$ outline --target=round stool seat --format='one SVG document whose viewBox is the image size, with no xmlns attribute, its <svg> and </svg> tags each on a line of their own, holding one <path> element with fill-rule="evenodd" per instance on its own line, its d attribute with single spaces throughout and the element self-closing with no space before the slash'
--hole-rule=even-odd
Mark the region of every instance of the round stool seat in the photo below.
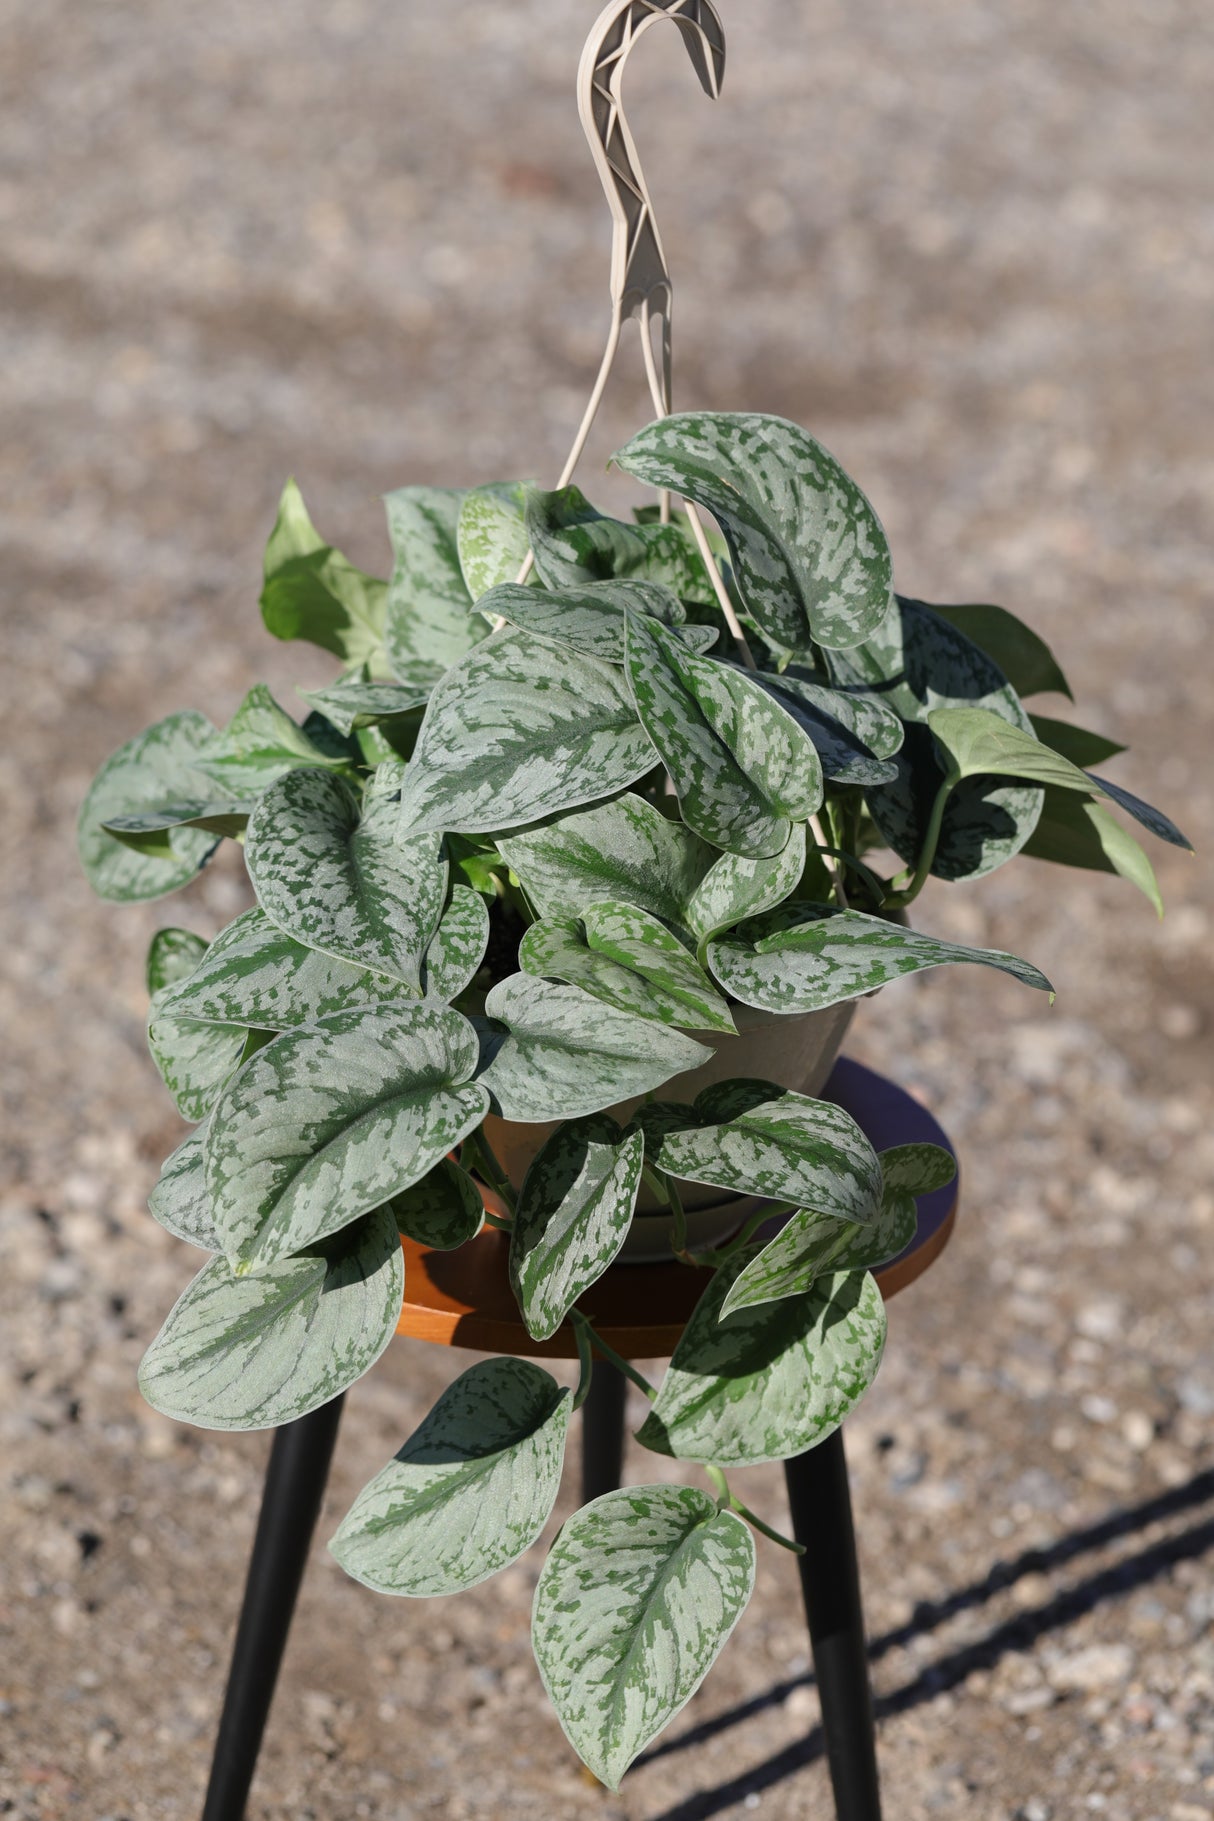
<svg viewBox="0 0 1214 1821">
<path fill-rule="evenodd" d="M 487 1227 L 476 1239 L 454 1252 L 435 1251 L 405 1238 L 405 1298 L 397 1333 L 439 1344 L 517 1356 L 574 1358 L 578 1349 L 568 1321 L 549 1341 L 534 1341 L 523 1324 L 507 1275 L 508 1234 Z M 711 1276 L 711 1269 L 690 1267 L 672 1258 L 668 1263 L 613 1265 L 578 1303 L 605 1341 L 625 1359 L 669 1357 Z M 954 1147 L 931 1114 L 906 1091 L 882 1075 L 843 1057 L 820 1095 L 850 1113 L 878 1151 L 909 1143 L 933 1143 L 951 1151 Z M 920 1276 L 942 1251 L 952 1232 L 958 1205 L 958 1178 L 952 1184 L 918 1198 L 918 1230 L 909 1247 L 874 1273 L 886 1300 Z"/>
</svg>

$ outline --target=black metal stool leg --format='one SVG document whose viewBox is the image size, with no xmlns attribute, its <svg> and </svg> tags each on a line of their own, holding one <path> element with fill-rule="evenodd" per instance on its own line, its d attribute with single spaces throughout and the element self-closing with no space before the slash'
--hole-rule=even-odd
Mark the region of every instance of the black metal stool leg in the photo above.
<svg viewBox="0 0 1214 1821">
<path fill-rule="evenodd" d="M 274 1438 L 214 1754 L 202 1821 L 242 1821 L 293 1613 L 327 1480 L 344 1399 L 340 1397 L 279 1430 Z"/>
<path fill-rule="evenodd" d="M 582 1409 L 582 1503 L 618 1488 L 621 1484 L 623 1461 L 626 1382 L 619 1370 L 600 1357 L 594 1363 L 590 1390 Z"/>
<path fill-rule="evenodd" d="M 794 1534 L 807 1551 L 798 1559 L 810 1633 L 830 1773 L 839 1821 L 881 1821 L 874 1720 L 847 1469 L 841 1428 L 814 1449 L 786 1463 L 786 1475 Z"/>
</svg>

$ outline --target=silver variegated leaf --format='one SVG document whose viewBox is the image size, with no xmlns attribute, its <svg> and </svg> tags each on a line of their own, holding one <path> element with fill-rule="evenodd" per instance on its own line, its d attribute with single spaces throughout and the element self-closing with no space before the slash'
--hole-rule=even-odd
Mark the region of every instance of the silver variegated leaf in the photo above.
<svg viewBox="0 0 1214 1821">
<path fill-rule="evenodd" d="M 817 1280 L 828 1274 L 873 1269 L 899 1254 L 914 1239 L 917 1228 L 917 1211 L 913 1194 L 886 1182 L 876 1220 L 866 1226 L 803 1208 L 794 1213 L 776 1236 L 754 1255 L 734 1280 L 721 1308 L 722 1319 L 739 1309 L 753 1307 L 792 1296 L 803 1296 Z"/>
<path fill-rule="evenodd" d="M 740 1519 L 694 1488 L 659 1485 L 619 1489 L 593 1501 L 565 1523 L 539 1577 L 533 1612 L 532 1642 L 544 1684 L 567 1736 L 595 1777 L 614 1790 L 633 1761 L 695 1694 L 748 1603 L 754 1584 L 755 1552 L 752 1534 Z"/>
<path fill-rule="evenodd" d="M 1071 689 L 1049 646 L 1031 629 L 1005 608 L 988 604 L 936 605 L 931 610 L 959 631 L 990 658 L 1020 697 L 1054 691 L 1072 697 Z"/>
<path fill-rule="evenodd" d="M 98 771 L 81 806 L 77 830 L 78 854 L 93 889 L 103 898 L 124 902 L 150 900 L 167 894 L 188 883 L 214 853 L 219 837 L 200 829 L 177 826 L 145 836 L 141 843 L 119 838 L 106 830 L 108 821 L 160 808 L 166 801 L 201 801 L 211 794 L 210 785 L 199 769 L 199 759 L 217 735 L 214 726 L 201 714 L 185 710 L 160 721 L 117 750 Z"/>
<path fill-rule="evenodd" d="M 490 1034 L 478 1079 L 503 1118 L 532 1123 L 580 1117 L 659 1087 L 671 1077 L 705 1063 L 712 1052 L 682 1034 L 606 1005 L 572 986 L 552 984 L 520 972 L 495 986 L 486 999 L 486 1016 L 506 1026 L 505 1033 Z"/>
<path fill-rule="evenodd" d="M 490 932 L 488 908 L 479 892 L 463 885 L 454 885 L 451 897 L 425 955 L 422 968 L 422 990 L 428 1000 L 450 1004 L 465 990 L 479 970 L 484 959 Z"/>
<path fill-rule="evenodd" d="M 385 641 L 392 674 L 402 683 L 423 688 L 431 686 L 486 635 L 485 623 L 470 611 L 472 599 L 461 568 L 458 546 L 458 522 L 465 494 L 456 490 L 416 486 L 403 488 L 386 495 L 385 503 L 395 562 L 387 596 Z"/>
<path fill-rule="evenodd" d="M 259 907 L 243 913 L 217 937 L 194 972 L 167 992 L 161 1006 L 166 1013 L 217 1024 L 243 1025 L 264 1030 L 286 1031 L 356 1006 L 400 1005 L 413 997 L 400 980 L 353 964 L 298 943 L 272 923 Z"/>
<path fill-rule="evenodd" d="M 166 1009 L 169 998 L 177 989 L 170 987 L 152 996 L 147 1039 L 153 1060 L 182 1118 L 196 1123 L 206 1118 L 229 1080 L 250 1051 L 250 1030 L 244 1026 L 204 1022 L 178 1016 Z"/>
<path fill-rule="evenodd" d="M 455 1250 L 479 1234 L 484 1222 L 484 1206 L 480 1192 L 470 1176 L 449 1158 L 443 1158 L 427 1175 L 397 1196 L 388 1204 L 400 1232 L 418 1243 L 436 1250 Z"/>
<path fill-rule="evenodd" d="M 859 912 L 836 910 L 828 906 L 791 902 L 714 939 L 708 947 L 709 964 L 718 981 L 735 999 L 764 1011 L 787 1014 L 815 1011 L 864 995 L 894 979 L 943 964 L 974 963 L 995 968 L 1026 984 L 1053 994 L 1048 979 L 1032 965 L 1004 952 L 972 948 L 935 938 Z"/>
<path fill-rule="evenodd" d="M 689 531 L 681 524 L 629 524 L 601 515 L 574 486 L 550 493 L 528 491 L 526 521 L 538 572 L 546 588 L 554 590 L 612 579 L 650 580 L 665 586 L 683 601 L 710 603 L 715 600 L 713 585 Z"/>
<path fill-rule="evenodd" d="M 149 1208 L 157 1222 L 176 1237 L 209 1252 L 221 1251 L 221 1240 L 214 1226 L 206 1187 L 204 1159 L 205 1127 L 198 1127 L 167 1158 L 149 1198 Z"/>
<path fill-rule="evenodd" d="M 611 667 L 507 626 L 448 672 L 433 692 L 401 796 L 404 826 L 414 831 L 486 832 L 517 827 L 549 814 L 621 791 L 655 765 L 657 757 L 618 675 Z"/>
<path fill-rule="evenodd" d="M 210 1429 L 245 1430 L 273 1427 L 293 1421 L 337 1397 L 374 1364 L 391 1340 L 399 1321 L 404 1289 L 403 1253 L 393 1219 L 381 1209 L 324 1246 L 278 1262 L 258 1276 L 236 1277 L 223 1257 L 212 1258 L 184 1292 L 141 1362 L 139 1385 L 149 1404 L 174 1419 Z"/>
<path fill-rule="evenodd" d="M 610 802 L 503 838 L 497 843 L 504 858 L 520 878 L 529 900 L 544 918 L 578 917 L 587 904 L 608 898 L 633 904 L 667 922 L 686 926 L 690 902 L 720 856 L 680 821 L 672 821 L 637 795 L 629 794 Z"/>
<path fill-rule="evenodd" d="M 165 928 L 158 931 L 151 941 L 145 965 L 145 975 L 148 992 L 152 995 L 187 978 L 197 969 L 208 948 L 206 940 L 190 931 L 178 928 Z"/>
<path fill-rule="evenodd" d="M 347 1574 L 381 1592 L 418 1598 L 452 1593 L 480 1584 L 525 1552 L 540 1535 L 558 1493 L 571 1405 L 570 1394 L 544 1370 L 524 1359 L 499 1358 L 476 1363 L 450 1385 L 392 1462 L 364 1488 L 328 1546 Z"/>
<path fill-rule="evenodd" d="M 1148 897 L 1160 917 L 1163 913 L 1163 903 L 1154 871 L 1142 846 L 1101 804 L 1087 800 L 1070 791 L 1047 789 L 1041 819 L 1023 851 L 1026 856 L 1054 863 L 1119 874 L 1132 882 Z"/>
<path fill-rule="evenodd" d="M 728 1006 L 680 941 L 656 918 L 634 906 L 617 902 L 588 905 L 580 919 L 543 920 L 528 927 L 519 951 L 520 964 L 527 973 L 576 985 L 608 1005 L 676 1027 L 735 1032 Z"/>
<path fill-rule="evenodd" d="M 785 848 L 775 856 L 757 860 L 734 854 L 723 854 L 701 880 L 687 902 L 684 915 L 688 927 L 701 943 L 716 933 L 779 905 L 799 887 L 805 866 L 807 849 L 805 827 L 799 824 L 794 826 Z"/>
<path fill-rule="evenodd" d="M 246 863 L 262 909 L 277 926 L 297 941 L 360 967 L 390 976 L 419 995 L 421 960 L 438 926 L 447 886 L 447 869 L 436 834 L 408 835 L 401 826 L 398 805 L 385 777 L 383 789 L 370 791 L 361 811 L 353 793 L 344 781 L 316 771 L 301 771 L 284 778 L 263 797 L 251 821 L 246 842 Z M 384 764 L 375 780 L 394 769 Z"/>
<path fill-rule="evenodd" d="M 701 653 L 717 642 L 714 627 L 685 624 L 686 612 L 677 596 L 658 583 L 613 580 L 552 591 L 510 584 L 495 588 L 477 604 L 486 617 L 502 617 L 513 625 L 608 663 L 622 665 L 625 659 L 625 619 L 628 612 L 649 616 L 670 628 L 678 641 Z"/>
<path fill-rule="evenodd" d="M 489 589 L 515 580 L 530 550 L 525 519 L 526 486 L 521 483 L 500 483 L 472 490 L 464 496 L 457 525 L 457 547 L 463 577 L 471 603 L 477 603 Z"/>
<path fill-rule="evenodd" d="M 424 706 L 428 698 L 428 690 L 391 682 L 372 680 L 365 666 L 361 673 L 343 678 L 325 688 L 299 692 L 305 701 L 347 737 L 356 730 Z"/>
<path fill-rule="evenodd" d="M 887 1149 L 879 1154 L 885 1188 L 905 1191 L 917 1197 L 945 1187 L 956 1178 L 958 1162 L 952 1152 L 940 1146 L 926 1143 L 911 1143 Z"/>
<path fill-rule="evenodd" d="M 649 1416 L 636 1436 L 643 1445 L 661 1454 L 728 1467 L 787 1460 L 820 1443 L 839 1426 L 874 1380 L 881 1360 L 886 1331 L 885 1310 L 875 1279 L 869 1273 L 843 1272 L 817 1277 L 804 1295 L 721 1315 L 726 1296 L 761 1247 L 751 1244 L 719 1270 L 685 1327 Z"/>
<path fill-rule="evenodd" d="M 654 1147 L 658 1167 L 677 1178 L 800 1205 L 865 1223 L 875 1219 L 881 1196 L 881 1171 L 872 1145 L 852 1117 L 833 1104 L 757 1082 L 731 1081 L 704 1089 L 694 1104 L 701 1126 L 668 1132 Z"/>
<path fill-rule="evenodd" d="M 823 792 L 822 771 L 815 746 L 803 729 L 759 684 L 724 663 L 690 654 L 671 631 L 652 621 L 629 615 L 627 627 L 627 672 L 638 716 L 672 777 L 685 822 L 704 838 L 721 848 L 755 857 L 777 854 L 787 845 L 793 823 L 804 820 L 820 806 Z"/>
<path fill-rule="evenodd" d="M 273 636 L 285 640 L 303 639 L 335 654 L 348 664 L 370 664 L 379 674 L 384 663 L 383 638 L 387 584 L 358 570 L 340 552 L 327 545 L 312 524 L 296 483 L 291 480 L 284 489 L 274 529 L 266 549 L 261 607 L 264 623 Z"/>
<path fill-rule="evenodd" d="M 739 589 L 748 611 L 773 641 L 784 649 L 854 646 L 863 640 L 884 615 L 890 599 L 892 566 L 886 537 L 869 501 L 836 461 L 822 446 L 792 422 L 764 414 L 675 414 L 649 425 L 614 458 L 622 469 L 650 485 L 670 488 L 711 511 L 725 535 Z"/>
<path fill-rule="evenodd" d="M 604 1114 L 563 1124 L 541 1147 L 528 1169 L 521 1188 L 511 1234 L 509 1258 L 510 1280 L 529 1334 L 542 1341 L 555 1334 L 578 1298 L 597 1281 L 617 1257 L 631 1225 L 644 1159 L 644 1141 L 639 1131 L 626 1137 L 614 1120 Z"/>
<path fill-rule="evenodd" d="M 906 723 L 906 741 L 896 757 L 898 778 L 865 794 L 870 811 L 888 845 L 912 866 L 921 851 L 935 797 L 946 775 L 925 721 L 938 708 L 981 706 L 1027 732 L 1032 729 L 1026 711 L 1001 670 L 979 647 L 923 603 L 898 597 L 879 627 L 855 650 L 827 653 L 835 684 L 855 692 L 871 691 Z M 983 876 L 1017 854 L 1031 835 L 1041 811 L 1042 795 L 1037 787 L 985 778 L 964 781 L 949 797 L 932 872 L 946 879 Z"/>
<path fill-rule="evenodd" d="M 265 685 L 256 685 L 247 695 L 226 729 L 210 743 L 198 762 L 201 771 L 232 798 L 246 802 L 280 778 L 299 767 L 341 768 L 347 761 L 329 756 L 280 706 Z"/>
<path fill-rule="evenodd" d="M 420 1005 L 401 1010 L 357 1008 L 285 1034 L 241 1069 L 215 1107 L 206 1148 L 207 1180 L 216 1225 L 233 1269 L 263 1271 L 283 1255 L 317 1243 L 419 1181 L 479 1123 L 488 1106 L 486 1090 L 469 1082 L 479 1057 L 474 1030 L 458 1013 Z"/>
</svg>

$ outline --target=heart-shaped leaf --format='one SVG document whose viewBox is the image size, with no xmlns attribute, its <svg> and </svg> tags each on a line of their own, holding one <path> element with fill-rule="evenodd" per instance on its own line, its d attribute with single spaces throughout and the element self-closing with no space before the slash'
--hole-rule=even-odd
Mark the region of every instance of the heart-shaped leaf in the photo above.
<svg viewBox="0 0 1214 1821">
<path fill-rule="evenodd" d="M 1005 608 L 987 604 L 933 605 L 932 612 L 945 620 L 988 656 L 1020 696 L 1056 692 L 1071 698 L 1072 691 L 1049 646 L 1030 628 Z"/>
<path fill-rule="evenodd" d="M 712 940 L 707 953 L 713 974 L 731 995 L 743 1003 L 770 1012 L 789 1014 L 816 1011 L 863 995 L 902 975 L 949 963 L 975 963 L 999 969 L 1026 984 L 1052 993 L 1047 977 L 1030 964 L 1002 951 L 975 949 L 935 938 L 862 913 L 793 902 Z"/>
<path fill-rule="evenodd" d="M 206 1129 L 199 1126 L 174 1150 L 162 1166 L 160 1176 L 149 1197 L 149 1208 L 157 1222 L 176 1237 L 209 1252 L 221 1251 L 222 1243 L 213 1223 L 205 1178 L 204 1153 Z"/>
<path fill-rule="evenodd" d="M 666 627 L 630 615 L 627 627 L 627 673 L 640 720 L 671 775 L 686 823 L 716 846 L 751 856 L 777 855 L 788 843 L 792 824 L 813 814 L 822 802 L 822 772 L 816 749 L 804 730 L 761 686 L 727 664 L 690 654 Z"/>
<path fill-rule="evenodd" d="M 226 729 L 215 737 L 200 758 L 199 765 L 204 774 L 236 799 L 253 797 L 281 777 L 300 767 L 341 768 L 346 760 L 330 756 L 279 706 L 265 685 L 256 685 L 247 695 Z"/>
<path fill-rule="evenodd" d="M 676 1458 L 736 1466 L 791 1459 L 822 1441 L 839 1426 L 874 1380 L 880 1363 L 886 1332 L 885 1309 L 875 1280 L 869 1273 L 843 1272 L 817 1277 L 804 1295 L 721 1315 L 733 1284 L 762 1246 L 749 1246 L 719 1270 L 692 1315 L 677 1346 L 653 1408 L 636 1437 L 645 1447 Z"/>
<path fill-rule="evenodd" d="M 834 458 L 794 423 L 764 414 L 675 414 L 649 425 L 614 458 L 618 466 L 649 485 L 671 488 L 712 512 L 726 537 L 738 586 L 748 611 L 768 636 L 784 649 L 855 646 L 881 621 L 890 601 L 892 564 L 884 533 L 871 504 Z"/>
<path fill-rule="evenodd" d="M 703 1126 L 666 1134 L 654 1148 L 659 1168 L 678 1178 L 800 1205 L 865 1223 L 875 1219 L 881 1196 L 881 1171 L 872 1145 L 851 1116 L 835 1105 L 758 1082 L 726 1082 L 707 1088 L 696 1098 L 695 1111 Z"/>
<path fill-rule="evenodd" d="M 423 994 L 429 1000 L 450 1004 L 465 990 L 479 970 L 485 956 L 490 930 L 488 909 L 480 893 L 466 886 L 457 885 L 452 888 L 451 898 L 425 956 L 422 971 Z"/>
<path fill-rule="evenodd" d="M 524 1359 L 500 1358 L 477 1362 L 450 1385 L 392 1462 L 363 1489 L 328 1547 L 352 1577 L 382 1592 L 421 1598 L 455 1592 L 480 1584 L 525 1552 L 541 1534 L 558 1493 L 571 1405 L 570 1393 L 541 1368 Z"/>
<path fill-rule="evenodd" d="M 638 613 L 653 618 L 671 629 L 679 642 L 700 653 L 716 643 L 717 631 L 709 626 L 685 625 L 686 613 L 677 596 L 658 583 L 614 580 L 551 592 L 527 586 L 506 585 L 494 589 L 477 604 L 486 617 L 501 617 L 515 626 L 608 663 L 622 665 L 625 660 L 625 614 Z"/>
<path fill-rule="evenodd" d="M 354 964 L 392 977 L 419 994 L 421 960 L 439 923 L 448 875 L 437 836 L 403 834 L 397 804 L 389 788 L 369 795 L 360 812 L 356 797 L 342 780 L 311 770 L 290 774 L 264 795 L 251 821 L 246 842 L 246 864 L 261 906 L 273 922 L 297 941 Z"/>
<path fill-rule="evenodd" d="M 189 977 L 198 967 L 207 951 L 208 946 L 205 939 L 187 930 L 176 928 L 165 928 L 158 931 L 150 944 L 145 966 L 145 975 L 148 992 L 151 996 Z"/>
<path fill-rule="evenodd" d="M 290 480 L 282 495 L 276 524 L 266 549 L 261 607 L 264 623 L 273 636 L 285 640 L 304 639 L 334 653 L 349 665 L 369 664 L 379 672 L 384 662 L 383 639 L 387 584 L 358 570 L 340 552 L 327 545 L 312 525 L 297 485 Z"/>
<path fill-rule="evenodd" d="M 734 1032 L 735 1028 L 727 1003 L 714 989 L 696 961 L 662 923 L 637 907 L 615 901 L 588 906 L 581 919 L 545 920 L 528 927 L 518 954 L 523 970 L 541 977 L 563 980 L 620 1009 L 673 1026 Z"/>
<path fill-rule="evenodd" d="M 372 680 L 365 665 L 359 674 L 342 678 L 325 688 L 299 692 L 306 701 L 344 735 L 349 736 L 357 729 L 395 718 L 423 706 L 428 699 L 429 690 L 396 683 Z"/>
<path fill-rule="evenodd" d="M 469 491 L 463 498 L 457 526 L 457 547 L 463 578 L 471 601 L 477 603 L 490 588 L 515 580 L 530 550 L 524 512 L 527 487 L 521 483 L 500 483 Z"/>
<path fill-rule="evenodd" d="M 786 847 L 778 855 L 756 860 L 733 854 L 723 854 L 703 877 L 686 903 L 685 922 L 701 943 L 714 934 L 781 904 L 800 884 L 806 861 L 806 835 L 803 825 L 794 826 Z"/>
<path fill-rule="evenodd" d="M 400 1231 L 418 1243 L 436 1250 L 454 1250 L 476 1237 L 484 1223 L 484 1206 L 480 1192 L 470 1176 L 449 1158 L 443 1158 L 427 1175 L 397 1196 L 388 1204 Z"/>
<path fill-rule="evenodd" d="M 681 822 L 671 820 L 641 798 L 630 793 L 608 803 L 502 838 L 497 846 L 521 881 L 530 901 L 544 918 L 578 917 L 587 905 L 607 898 L 630 903 L 670 923 L 685 924 L 693 896 L 718 859 L 717 853 Z"/>
<path fill-rule="evenodd" d="M 1025 855 L 1054 863 L 1119 874 L 1133 882 L 1146 895 L 1162 918 L 1163 904 L 1155 874 L 1148 857 L 1138 841 L 1100 804 L 1083 799 L 1069 790 L 1046 789 L 1043 813 L 1034 834 L 1023 850 Z"/>
<path fill-rule="evenodd" d="M 486 1015 L 507 1027 L 504 1035 L 493 1034 L 478 1078 L 502 1118 L 534 1124 L 582 1116 L 655 1089 L 674 1076 L 707 1062 L 712 1052 L 686 1036 L 604 1004 L 574 987 L 550 984 L 520 972 L 495 986 L 486 999 Z"/>
<path fill-rule="evenodd" d="M 469 1084 L 478 1056 L 475 1032 L 457 1013 L 420 1005 L 400 1010 L 358 1007 L 284 1035 L 253 1058 L 233 1080 L 214 1109 L 206 1149 L 208 1186 L 216 1225 L 233 1269 L 263 1271 L 282 1256 L 312 1245 L 402 1192 L 421 1178 L 480 1122 L 488 1103 L 484 1088 Z"/>
<path fill-rule="evenodd" d="M 693 1488 L 662 1485 L 619 1489 L 591 1502 L 564 1525 L 539 1577 L 533 1613 L 532 1641 L 544 1685 L 570 1742 L 599 1781 L 615 1790 L 628 1767 L 696 1693 L 749 1601 L 754 1582 L 755 1552 L 752 1534 L 742 1521 Z"/>
<path fill-rule="evenodd" d="M 485 623 L 469 611 L 473 602 L 463 575 L 458 548 L 458 523 L 465 494 L 456 490 L 416 486 L 403 488 L 386 495 L 385 503 L 395 562 L 387 596 L 385 642 L 393 675 L 402 683 L 424 688 L 432 685 L 486 635 Z"/>
<path fill-rule="evenodd" d="M 304 946 L 273 925 L 259 907 L 242 914 L 218 936 L 194 971 L 165 994 L 160 1010 L 176 1017 L 276 1031 L 297 1028 L 354 1006 L 398 1005 L 412 997 L 401 981 Z"/>
<path fill-rule="evenodd" d="M 538 573 L 547 589 L 557 590 L 612 579 L 649 580 L 665 586 L 683 601 L 714 603 L 714 587 L 688 530 L 682 524 L 628 524 L 601 515 L 574 486 L 550 493 L 528 491 L 526 521 Z"/>
<path fill-rule="evenodd" d="M 517 827 L 551 813 L 620 791 L 651 769 L 657 757 L 617 673 L 611 667 L 506 627 L 452 668 L 434 690 L 402 792 L 402 811 L 407 829 L 470 833 Z"/>
<path fill-rule="evenodd" d="M 200 757 L 217 735 L 211 723 L 201 714 L 184 710 L 157 723 L 113 753 L 95 776 L 81 807 L 77 832 L 79 857 L 93 889 L 104 899 L 126 902 L 154 899 L 186 885 L 207 862 L 218 843 L 216 835 L 189 827 L 175 827 L 148 836 L 143 845 L 118 838 L 105 827 L 110 820 L 160 808 L 165 802 L 204 800 L 210 793 L 209 783 L 199 770 Z"/>
<path fill-rule="evenodd" d="M 529 1333 L 541 1341 L 556 1333 L 576 1300 L 612 1265 L 627 1236 L 637 1197 L 644 1158 L 644 1142 L 639 1132 L 625 1136 L 612 1118 L 598 1115 L 561 1125 L 543 1145 L 527 1170 L 520 1192 L 510 1240 L 509 1266 L 511 1283 Z"/>
<path fill-rule="evenodd" d="M 213 1257 L 187 1288 L 144 1357 L 138 1378 L 143 1395 L 154 1408 L 177 1420 L 212 1429 L 247 1430 L 274 1427 L 293 1421 L 339 1396 L 377 1361 L 396 1331 L 403 1300 L 404 1268 L 399 1236 L 390 1215 L 381 1209 L 327 1244 L 277 1262 L 269 1271 L 254 1277 L 236 1277 L 223 1257 Z"/>
<path fill-rule="evenodd" d="M 863 645 L 851 651 L 828 653 L 834 683 L 849 691 L 872 693 L 907 724 L 905 742 L 897 755 L 898 779 L 866 791 L 867 804 L 886 842 L 910 865 L 917 861 L 945 772 L 925 721 L 938 708 L 984 707 L 1025 732 L 1032 732 L 1028 715 L 1000 669 L 979 647 L 923 603 L 898 597 L 884 620 Z M 947 879 L 983 876 L 1019 852 L 1030 836 L 1043 806 L 1041 791 L 1036 787 L 979 777 L 960 784 L 950 795 L 931 871 Z"/>
</svg>

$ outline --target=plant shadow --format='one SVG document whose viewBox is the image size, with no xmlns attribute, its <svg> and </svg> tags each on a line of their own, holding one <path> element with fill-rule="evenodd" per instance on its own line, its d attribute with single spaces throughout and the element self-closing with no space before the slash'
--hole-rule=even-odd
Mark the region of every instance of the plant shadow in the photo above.
<svg viewBox="0 0 1214 1821">
<path fill-rule="evenodd" d="M 1028 1649 L 1040 1638 L 1071 1623 L 1107 1601 L 1120 1598 L 1160 1578 L 1180 1562 L 1195 1559 L 1214 1548 L 1214 1514 L 1089 1575 L 1035 1607 L 1018 1613 L 929 1665 L 908 1682 L 874 1699 L 877 1720 L 899 1715 L 959 1686 L 975 1671 L 993 1668 L 1006 1655 Z M 936 1601 L 920 1603 L 907 1623 L 870 1641 L 870 1663 L 917 1638 L 931 1633 L 956 1615 L 978 1607 L 1025 1575 L 1060 1568 L 1081 1554 L 1123 1539 L 1214 1499 L 1214 1467 L 1196 1475 L 1190 1481 L 1061 1538 L 1049 1547 L 1028 1549 L 1009 1562 L 996 1562 L 985 1577 Z M 826 1755 L 822 1727 L 816 1726 L 805 1736 L 729 1782 L 698 1793 L 653 1817 L 653 1821 L 707 1821 L 750 1796 L 767 1790 Z M 676 1738 L 654 1747 L 638 1761 L 640 1765 L 695 1747 L 784 1702 L 796 1688 L 813 1684 L 811 1673 L 777 1682 L 763 1693 L 701 1723 Z"/>
</svg>

